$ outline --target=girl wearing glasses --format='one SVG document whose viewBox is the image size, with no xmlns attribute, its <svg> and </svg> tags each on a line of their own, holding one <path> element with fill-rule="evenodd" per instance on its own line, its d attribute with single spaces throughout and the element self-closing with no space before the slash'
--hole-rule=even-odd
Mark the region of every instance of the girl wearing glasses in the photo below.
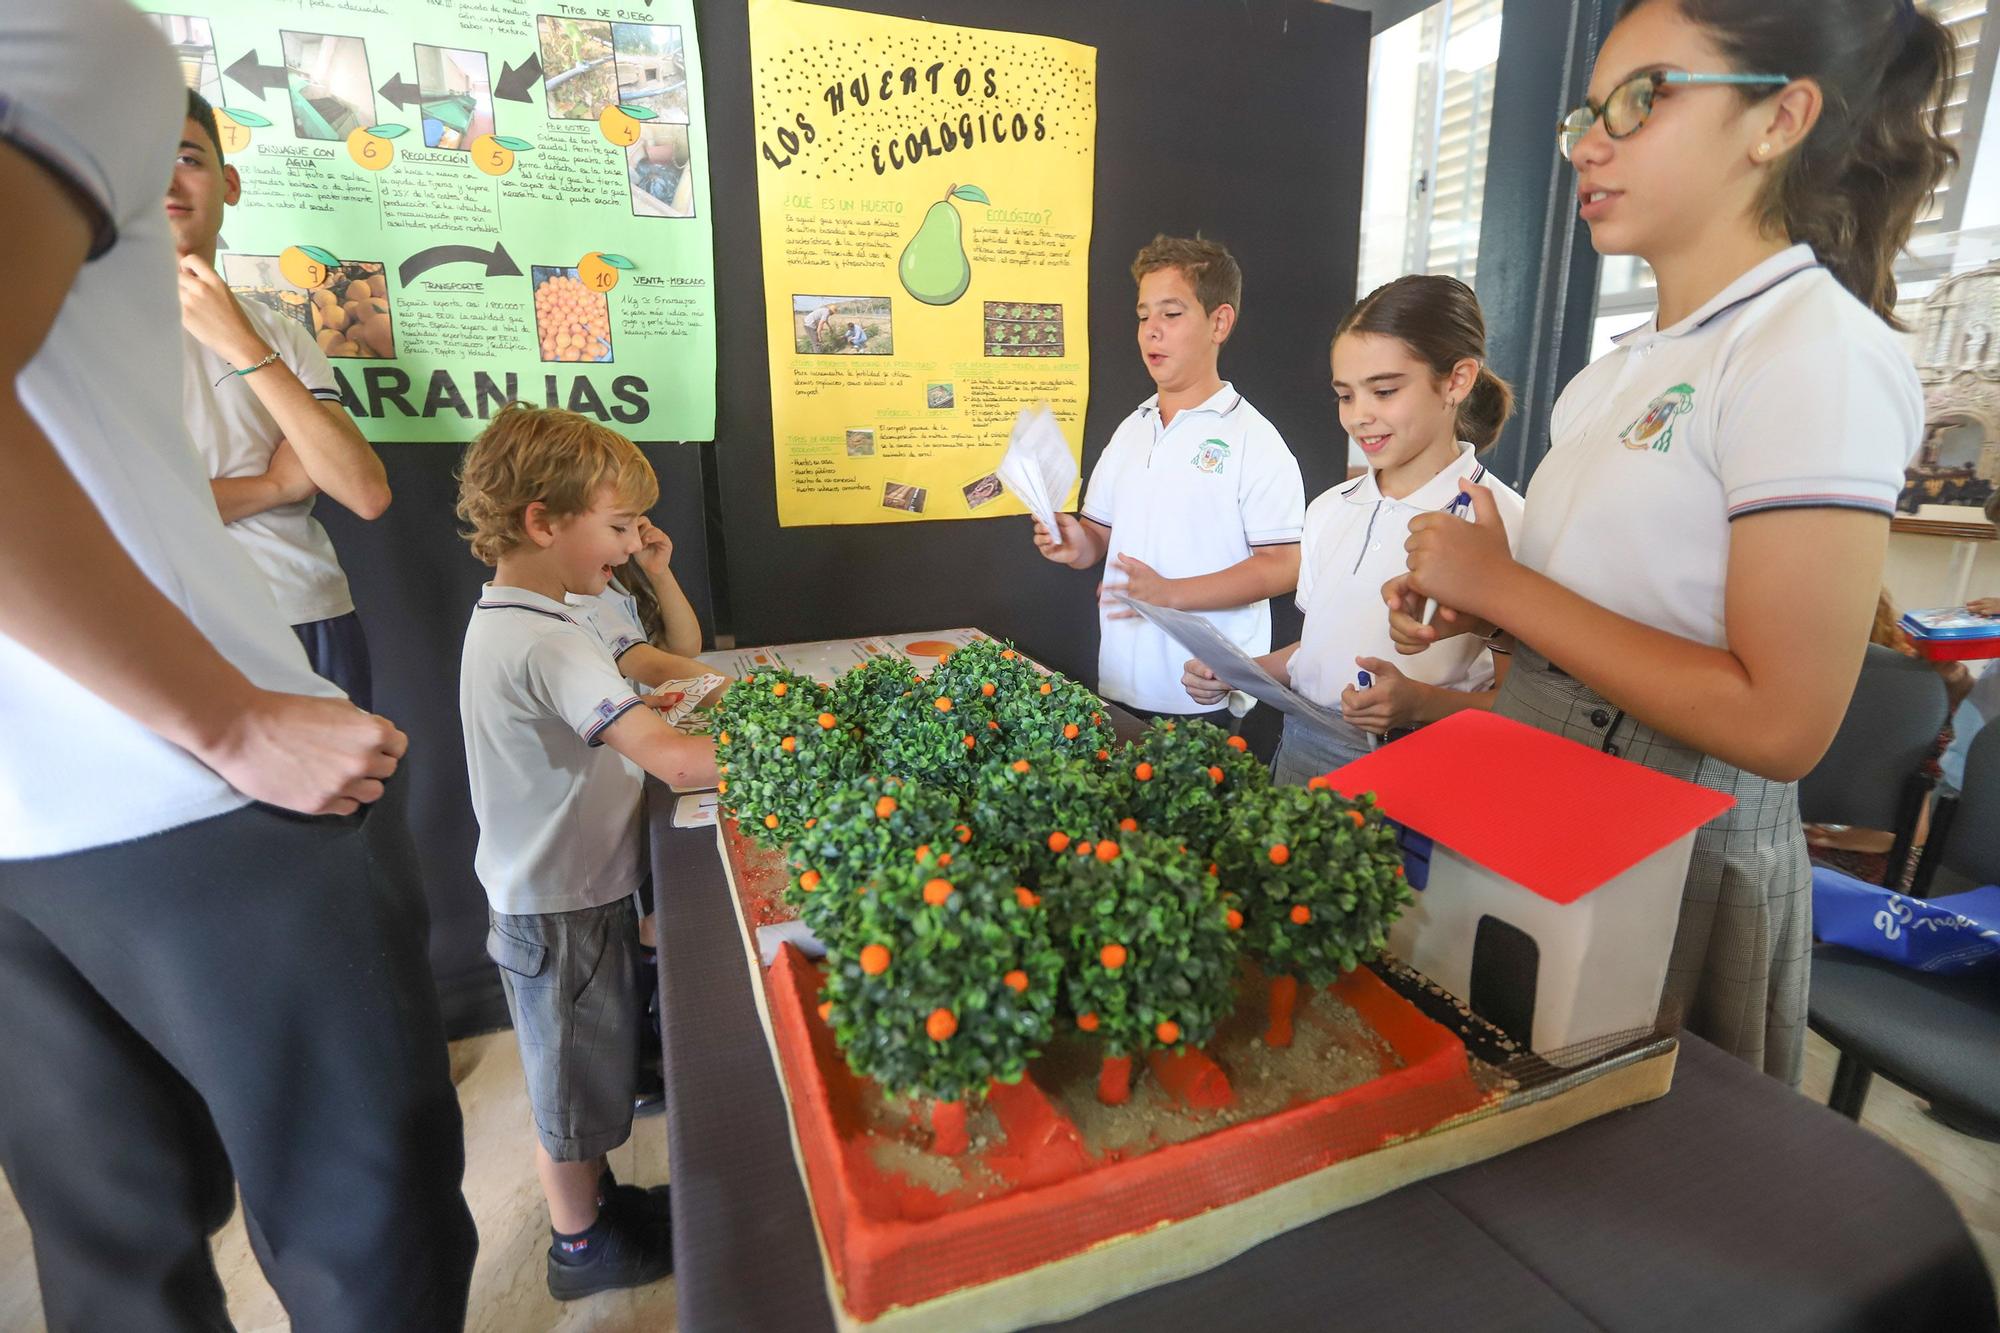
<svg viewBox="0 0 2000 1333">
<path fill-rule="evenodd" d="M 1628 0 L 1596 61 L 1588 102 L 1563 121 L 1558 144 L 1576 170 L 1580 213 L 1600 253 L 1641 255 L 1658 277 L 1658 313 L 1572 380 L 1552 413 L 1550 450 L 1529 487 L 1516 558 L 1510 556 L 1490 497 L 1472 486 L 1475 523 L 1427 515 L 1411 524 L 1409 572 L 1384 586 L 1398 650 L 1411 653 L 1467 631 L 1516 649 L 1496 711 L 1735 796 L 1736 807 L 1697 835 L 1661 1014 L 1795 1085 L 1801 1075 L 1810 943 L 1809 870 L 1793 784 L 1821 758 L 1840 724 L 1860 668 L 1903 467 L 1920 442 L 1924 401 L 1911 361 L 1894 334 L 1894 259 L 1954 155 L 1940 132 L 1954 49 L 1944 29 L 1905 0 Z M 1420 623 L 1426 595 L 1442 603 L 1433 625 Z"/>
<path fill-rule="evenodd" d="M 1462 708 L 1492 706 L 1496 660 L 1475 640 L 1460 638 L 1398 669 L 1377 599 L 1383 579 L 1405 567 L 1404 546 L 1413 518 L 1462 506 L 1460 477 L 1484 482 L 1509 531 L 1519 531 L 1522 499 L 1479 466 L 1474 455 L 1497 438 L 1512 408 L 1511 389 L 1485 365 L 1485 322 L 1475 294 L 1462 281 L 1442 275 L 1408 275 L 1375 289 L 1341 321 L 1331 347 L 1331 371 L 1342 427 L 1367 458 L 1369 472 L 1322 495 L 1306 509 L 1296 601 L 1304 616 L 1302 640 L 1258 659 L 1265 669 L 1307 698 L 1342 714 L 1332 733 L 1289 715 L 1273 768 L 1276 781 L 1297 786 L 1366 754 L 1382 736 L 1439 719 Z M 1228 691 L 1205 664 L 1190 659 L 1182 683 L 1196 703 L 1217 708 Z"/>
</svg>

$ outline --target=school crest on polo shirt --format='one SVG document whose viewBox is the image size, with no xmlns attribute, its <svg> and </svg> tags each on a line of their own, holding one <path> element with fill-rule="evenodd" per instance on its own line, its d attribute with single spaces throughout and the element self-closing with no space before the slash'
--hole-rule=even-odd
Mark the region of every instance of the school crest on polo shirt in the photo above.
<svg viewBox="0 0 2000 1333">
<path fill-rule="evenodd" d="M 1637 451 L 1650 449 L 1661 452 L 1669 451 L 1673 437 L 1674 419 L 1692 410 L 1695 389 L 1682 382 L 1663 392 L 1651 401 L 1642 415 L 1621 432 L 1620 440 L 1626 448 Z"/>
<path fill-rule="evenodd" d="M 1230 453 L 1230 445 L 1221 439 L 1210 438 L 1203 441 L 1197 448 L 1191 460 L 1192 465 L 1202 472 L 1211 474 L 1219 472 L 1227 460 Z"/>
</svg>

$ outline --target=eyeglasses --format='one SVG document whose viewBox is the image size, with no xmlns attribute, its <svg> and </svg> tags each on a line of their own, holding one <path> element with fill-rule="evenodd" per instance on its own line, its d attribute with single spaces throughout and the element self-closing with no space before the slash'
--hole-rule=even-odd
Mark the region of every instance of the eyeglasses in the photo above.
<svg viewBox="0 0 2000 1333">
<path fill-rule="evenodd" d="M 1696 85 L 1781 86 L 1791 81 L 1788 76 L 1738 73 L 1700 74 L 1677 71 L 1654 71 L 1633 77 L 1613 89 L 1602 104 L 1594 105 L 1588 101 L 1565 116 L 1558 127 L 1558 147 L 1563 158 L 1568 161 L 1578 141 L 1601 119 L 1610 139 L 1624 139 L 1642 127 L 1652 114 L 1658 89 L 1667 84 Z"/>
</svg>

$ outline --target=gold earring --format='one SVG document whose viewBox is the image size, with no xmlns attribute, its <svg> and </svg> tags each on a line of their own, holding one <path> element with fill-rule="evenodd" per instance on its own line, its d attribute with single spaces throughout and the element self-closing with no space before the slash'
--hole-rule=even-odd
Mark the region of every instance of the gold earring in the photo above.
<svg viewBox="0 0 2000 1333">
<path fill-rule="evenodd" d="M 1767 157 L 1771 151 L 1771 145 L 1767 142 L 1759 144 L 1758 154 L 1760 158 Z"/>
</svg>

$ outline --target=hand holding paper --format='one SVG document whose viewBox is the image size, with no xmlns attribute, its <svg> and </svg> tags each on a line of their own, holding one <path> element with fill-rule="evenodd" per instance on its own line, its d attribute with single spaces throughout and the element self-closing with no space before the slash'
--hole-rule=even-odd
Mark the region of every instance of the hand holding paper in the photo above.
<svg viewBox="0 0 2000 1333">
<path fill-rule="evenodd" d="M 1020 411 L 996 474 L 1008 492 L 1019 498 L 1046 530 L 1054 547 L 1064 545 L 1063 527 L 1058 523 L 1057 508 L 1066 501 L 1079 476 L 1077 463 L 1048 404 L 1044 403 Z"/>
<path fill-rule="evenodd" d="M 1325 730 L 1336 729 L 1341 720 L 1337 713 L 1305 698 L 1280 682 L 1205 619 L 1194 613 L 1167 609 L 1113 594 L 1140 616 L 1175 639 L 1225 688 L 1239 690 L 1285 713 L 1305 719 Z M 1183 684 L 1195 680 L 1195 663 L 1184 670 Z"/>
</svg>

